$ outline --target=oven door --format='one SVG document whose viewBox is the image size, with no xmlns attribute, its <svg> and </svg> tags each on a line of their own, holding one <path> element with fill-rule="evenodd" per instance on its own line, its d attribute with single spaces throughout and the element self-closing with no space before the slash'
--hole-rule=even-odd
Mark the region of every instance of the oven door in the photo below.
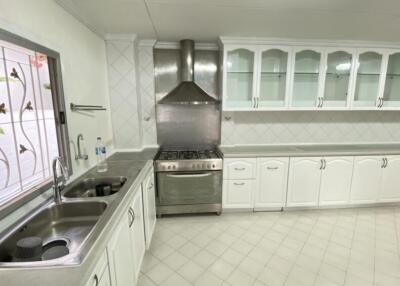
<svg viewBox="0 0 400 286">
<path fill-rule="evenodd" d="M 222 201 L 222 171 L 198 171 L 196 172 L 163 172 L 157 173 L 157 182 L 159 201 L 159 206 L 178 205 L 207 204 L 220 204 Z"/>
</svg>

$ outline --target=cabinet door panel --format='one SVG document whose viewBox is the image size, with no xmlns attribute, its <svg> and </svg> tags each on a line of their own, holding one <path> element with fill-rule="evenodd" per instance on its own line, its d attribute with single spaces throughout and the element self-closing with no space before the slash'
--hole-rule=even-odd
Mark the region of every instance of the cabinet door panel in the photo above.
<svg viewBox="0 0 400 286">
<path fill-rule="evenodd" d="M 290 161 L 289 180 L 288 191 L 287 206 L 318 206 L 318 199 L 320 183 L 321 171 L 321 158 L 311 157 L 310 158 L 304 157 L 300 157 L 298 158 L 291 158 Z"/>
<path fill-rule="evenodd" d="M 373 156 L 369 157 L 356 157 L 354 163 L 353 177 L 351 191 L 351 203 L 375 203 L 378 197 L 378 193 L 381 185 L 382 165 L 383 166 L 382 157 L 376 157 Z"/>
<path fill-rule="evenodd" d="M 400 108 L 400 53 L 394 53 L 389 55 L 387 67 L 385 83 L 383 99 L 384 100 L 383 105 L 384 108 Z"/>
<path fill-rule="evenodd" d="M 383 58 L 382 54 L 377 53 L 372 51 L 367 51 L 359 54 L 357 63 L 356 84 L 354 98 L 353 103 L 353 107 L 366 107 L 375 108 L 380 91 L 380 84 L 382 64 Z"/>
<path fill-rule="evenodd" d="M 382 175 L 382 186 L 379 198 L 379 201 L 385 202 L 389 202 L 400 201 L 400 156 L 387 156 L 387 162 L 386 166 L 383 170 Z"/>
<path fill-rule="evenodd" d="M 113 236 L 110 241 L 107 247 L 112 285 L 114 286 L 118 286 L 135 285 L 135 274 L 136 270 L 133 262 L 132 251 L 132 246 L 130 234 L 128 214 L 126 214 L 120 222 L 115 231 Z"/>
<path fill-rule="evenodd" d="M 327 66 L 325 76 L 325 85 L 323 99 L 323 107 L 329 108 L 330 107 L 347 107 L 348 103 L 348 97 L 350 93 L 351 83 L 352 78 L 351 77 L 353 69 L 353 54 L 346 51 L 334 51 L 327 54 Z"/>
<path fill-rule="evenodd" d="M 280 208 L 284 206 L 286 202 L 287 180 L 288 164 L 289 158 L 261 158 L 257 160 L 257 185 L 255 197 L 255 207 L 264 208 Z"/>
<path fill-rule="evenodd" d="M 306 107 L 315 107 L 319 96 L 320 80 L 321 65 L 322 55 L 320 51 L 309 50 L 305 49 L 297 52 L 294 55 L 294 66 L 291 107 L 296 107 L 302 108 Z"/>
<path fill-rule="evenodd" d="M 244 159 L 225 159 L 224 162 L 224 179 L 251 179 L 255 177 L 256 161 L 256 159 L 252 158 L 247 159 L 243 158 Z"/>
<path fill-rule="evenodd" d="M 143 211 L 143 207 L 142 194 L 141 190 L 137 190 L 137 193 L 131 205 L 132 214 L 130 218 L 134 220 L 130 222 L 130 233 L 132 246 L 132 250 L 131 254 L 133 258 L 134 267 L 135 271 L 135 279 L 137 280 L 144 255 L 145 251 L 145 243 L 144 228 Z"/>
<path fill-rule="evenodd" d="M 224 180 L 223 185 L 224 183 L 224 208 L 253 208 L 253 180 Z"/>
<path fill-rule="evenodd" d="M 352 176 L 353 170 L 353 157 L 328 157 L 324 159 L 326 163 L 324 168 L 322 171 L 320 193 L 320 205 L 333 205 L 348 204 L 349 200 L 351 185 Z"/>
<path fill-rule="evenodd" d="M 260 85 L 258 97 L 259 97 L 258 104 L 258 108 L 268 107 L 271 108 L 284 107 L 286 104 L 286 100 L 288 77 L 289 52 L 278 48 L 270 49 L 262 51 L 261 56 L 260 81 Z"/>
<path fill-rule="evenodd" d="M 228 50 L 226 53 L 226 79 L 224 96 L 225 106 L 228 108 L 248 108 L 254 108 L 255 84 L 256 76 L 255 78 L 256 64 L 255 60 L 256 56 L 256 51 L 251 49 L 243 48 L 239 48 L 232 50 Z"/>
</svg>

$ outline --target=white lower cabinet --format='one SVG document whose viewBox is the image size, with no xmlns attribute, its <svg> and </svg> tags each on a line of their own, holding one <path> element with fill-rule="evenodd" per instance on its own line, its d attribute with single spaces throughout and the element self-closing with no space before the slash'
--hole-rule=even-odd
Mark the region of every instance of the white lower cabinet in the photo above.
<svg viewBox="0 0 400 286">
<path fill-rule="evenodd" d="M 287 206 L 289 207 L 312 206 L 318 206 L 318 198 L 320 186 L 321 172 L 322 165 L 322 161 L 320 157 L 298 157 L 290 159 L 289 179 L 288 183 Z"/>
<path fill-rule="evenodd" d="M 110 278 L 109 266 L 108 264 L 107 253 L 105 250 L 104 252 L 100 258 L 91 274 L 89 279 L 85 284 L 85 286 L 109 286 L 111 285 Z"/>
<path fill-rule="evenodd" d="M 349 203 L 351 186 L 353 171 L 353 164 L 354 158 L 349 156 L 350 157 L 326 157 L 324 158 L 321 176 L 321 180 L 319 200 L 319 205 L 323 206 L 332 205 L 343 205 Z"/>
<path fill-rule="evenodd" d="M 253 180 L 223 180 L 223 208 L 253 208 Z"/>
<path fill-rule="evenodd" d="M 151 170 L 143 183 L 142 188 L 143 199 L 144 215 L 145 239 L 146 245 L 146 249 L 149 249 L 151 242 L 152 236 L 156 223 L 156 202 L 155 191 L 154 178 L 154 174 L 153 170 Z"/>
<path fill-rule="evenodd" d="M 133 249 L 131 238 L 131 231 L 129 226 L 132 218 L 131 214 L 128 211 L 122 218 L 114 232 L 112 237 L 108 244 L 107 249 L 108 256 L 109 260 L 109 265 L 111 277 L 111 286 L 120 286 L 135 285 L 136 281 L 135 276 L 135 270 L 134 259 L 132 255 Z"/>
<path fill-rule="evenodd" d="M 142 197 L 141 186 L 139 186 L 140 190 L 138 190 L 132 203 L 129 210 L 130 214 L 130 219 L 129 226 L 131 241 L 132 248 L 131 249 L 131 254 L 133 258 L 133 262 L 134 266 L 132 270 L 134 271 L 135 276 L 135 280 L 137 280 L 139 275 L 141 265 L 146 249 L 145 245 L 145 241 L 143 209 L 143 201 Z"/>
<path fill-rule="evenodd" d="M 257 175 L 254 200 L 254 209 L 279 209 L 285 206 L 286 200 L 287 181 L 289 158 L 257 158 Z"/>
<path fill-rule="evenodd" d="M 352 181 L 350 201 L 352 204 L 369 203 L 373 203 L 377 201 L 379 192 L 381 185 L 381 180 L 384 163 L 383 157 L 379 156 L 365 156 L 360 157 L 356 157 L 354 163 L 353 179 Z"/>
<path fill-rule="evenodd" d="M 381 189 L 379 195 L 379 202 L 396 202 L 400 201 L 400 156 L 389 156 L 385 158 L 386 161 L 384 165 L 382 177 L 382 184 Z"/>
</svg>

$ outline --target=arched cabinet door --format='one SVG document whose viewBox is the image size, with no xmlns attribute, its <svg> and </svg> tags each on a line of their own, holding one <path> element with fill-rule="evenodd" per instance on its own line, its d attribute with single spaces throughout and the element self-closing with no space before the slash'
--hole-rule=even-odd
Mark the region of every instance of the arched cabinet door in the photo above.
<svg viewBox="0 0 400 286">
<path fill-rule="evenodd" d="M 327 51 L 326 56 L 326 62 L 324 78 L 324 87 L 323 94 L 318 108 L 333 109 L 345 109 L 349 108 L 352 95 L 352 88 L 354 60 L 354 50 L 348 50 L 338 49 L 336 50 L 332 49 Z"/>
<path fill-rule="evenodd" d="M 290 49 L 286 47 L 269 47 L 261 50 L 261 60 L 259 76 L 259 92 L 258 92 L 256 105 L 258 109 L 281 109 L 287 106 L 288 91 L 290 87 L 289 82 L 290 56 L 291 58 Z"/>
<path fill-rule="evenodd" d="M 400 109 L 400 53 L 396 52 L 388 55 L 388 58 L 386 72 L 384 90 L 383 96 L 380 102 L 379 108 L 394 109 Z"/>
<path fill-rule="evenodd" d="M 305 48 L 303 49 L 298 49 L 294 51 L 293 69 L 293 81 L 291 89 L 291 96 L 290 105 L 291 109 L 305 109 L 316 108 L 319 104 L 321 79 L 322 61 L 322 50 L 318 49 L 313 49 Z"/>
<path fill-rule="evenodd" d="M 358 52 L 355 68 L 356 69 L 355 78 L 355 87 L 353 100 L 352 105 L 352 109 L 369 109 L 377 107 L 378 100 L 381 96 L 382 90 L 381 86 L 384 78 L 382 75 L 383 61 L 383 54 L 375 51 L 363 50 Z"/>
<path fill-rule="evenodd" d="M 257 53 L 256 49 L 241 47 L 231 47 L 225 50 L 225 62 L 224 69 L 225 73 L 224 86 L 223 91 L 224 89 L 224 110 L 248 110 L 255 109 L 256 85 L 256 73 L 257 69 L 256 62 L 256 57 Z"/>
</svg>

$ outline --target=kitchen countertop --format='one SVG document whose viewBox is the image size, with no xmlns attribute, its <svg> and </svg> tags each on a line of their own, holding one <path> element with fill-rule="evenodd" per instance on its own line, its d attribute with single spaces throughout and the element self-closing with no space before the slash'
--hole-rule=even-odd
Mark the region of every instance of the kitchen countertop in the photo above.
<svg viewBox="0 0 400 286">
<path fill-rule="evenodd" d="M 314 156 L 336 156 L 353 155 L 357 156 L 370 155 L 400 155 L 400 144 L 344 144 L 330 145 L 325 144 L 321 145 L 265 145 L 243 146 L 220 146 L 220 150 L 224 153 L 224 158 L 253 157 L 291 157 Z"/>
<path fill-rule="evenodd" d="M 127 177 L 127 181 L 112 201 L 108 204 L 107 208 L 99 220 L 86 241 L 82 246 L 81 253 L 82 255 L 79 260 L 65 265 L 28 267 L 24 268 L 0 267 L 0 276 L 4 285 L 13 286 L 22 285 L 27 283 L 31 286 L 48 286 L 57 285 L 61 286 L 80 285 L 84 285 L 97 261 L 104 251 L 108 242 L 111 237 L 121 218 L 125 214 L 124 210 L 126 209 L 136 193 L 137 188 L 151 169 L 152 165 L 152 161 L 158 149 L 146 149 L 141 152 L 119 152 L 114 154 L 107 159 L 108 165 L 108 171 L 104 173 L 97 173 L 95 168 L 93 168 L 72 182 L 67 187 L 72 186 L 80 180 L 89 177 L 123 176 Z"/>
</svg>

